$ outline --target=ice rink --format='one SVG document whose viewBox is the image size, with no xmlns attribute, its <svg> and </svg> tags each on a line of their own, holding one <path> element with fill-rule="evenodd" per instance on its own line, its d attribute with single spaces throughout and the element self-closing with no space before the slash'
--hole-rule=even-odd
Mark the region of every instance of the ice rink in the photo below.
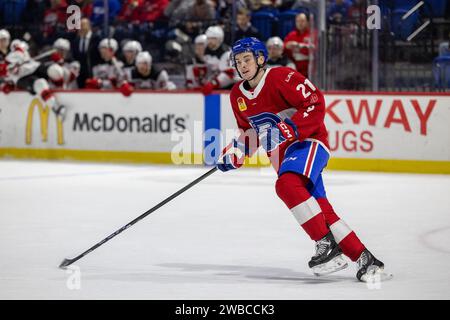
<svg viewBox="0 0 450 320">
<path fill-rule="evenodd" d="M 77 255 L 207 171 L 207 167 L 144 166 L 25 161 L 0 161 L 0 299 L 314 299 L 450 299 L 450 176 L 344 172 L 328 171 L 324 176 L 328 196 L 336 211 L 357 233 L 369 249 L 386 264 L 386 269 L 394 274 L 393 280 L 368 286 L 355 280 L 356 267 L 353 262 L 346 270 L 320 278 L 313 276 L 306 264 L 315 249 L 313 243 L 297 225 L 295 220 L 274 191 L 275 173 L 270 169 L 243 169 L 228 173 L 216 172 L 205 180 L 76 263 L 79 272 L 56 268 L 63 258 Z"/>
</svg>

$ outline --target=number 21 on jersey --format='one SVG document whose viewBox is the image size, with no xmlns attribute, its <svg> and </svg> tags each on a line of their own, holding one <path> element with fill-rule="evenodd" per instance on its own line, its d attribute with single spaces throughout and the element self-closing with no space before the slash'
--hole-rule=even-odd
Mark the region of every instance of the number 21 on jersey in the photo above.
<svg viewBox="0 0 450 320">
<path fill-rule="evenodd" d="M 309 79 L 305 79 L 304 83 L 300 83 L 296 88 L 297 91 L 301 91 L 302 94 L 305 99 L 306 99 L 312 94 L 310 93 L 316 91 L 316 87 L 311 83 Z"/>
</svg>

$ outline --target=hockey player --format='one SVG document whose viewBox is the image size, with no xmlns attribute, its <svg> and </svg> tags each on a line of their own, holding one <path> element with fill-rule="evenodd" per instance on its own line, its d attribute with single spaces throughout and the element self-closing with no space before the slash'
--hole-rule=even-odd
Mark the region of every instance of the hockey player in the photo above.
<svg viewBox="0 0 450 320">
<path fill-rule="evenodd" d="M 186 65 L 186 89 L 200 89 L 204 85 L 205 85 L 211 75 L 208 66 L 205 61 L 205 52 L 207 45 L 207 37 L 204 33 L 196 37 L 194 41 L 194 56 L 191 63 Z"/>
<path fill-rule="evenodd" d="M 79 75 L 80 69 L 80 65 L 78 61 L 70 61 L 70 56 L 69 58 L 71 48 L 70 43 L 67 39 L 59 38 L 54 42 L 53 47 L 57 51 L 51 55 L 51 62 L 48 63 L 49 65 L 47 72 L 49 79 L 50 88 L 67 89 L 77 89 L 78 87 L 76 79 Z"/>
<path fill-rule="evenodd" d="M 116 40 L 111 38 L 106 38 L 101 40 L 98 46 L 102 61 L 93 67 L 93 78 L 86 79 L 86 88 L 95 89 L 112 89 L 119 88 L 125 76 L 123 69 L 123 62 L 116 60 L 115 54 L 118 48 L 118 44 Z"/>
<path fill-rule="evenodd" d="M 220 26 L 210 26 L 205 33 L 207 37 L 207 47 L 205 53 L 205 60 L 212 73 L 212 77 L 208 81 L 202 88 L 203 94 L 208 95 L 215 89 L 228 88 L 235 82 L 235 72 L 229 62 L 230 49 L 223 43 L 224 37 L 224 32 Z"/>
<path fill-rule="evenodd" d="M 10 33 L 5 29 L 1 29 L 0 32 L 0 63 L 3 62 L 4 62 L 5 58 L 9 52 L 10 38 Z"/>
<path fill-rule="evenodd" d="M 137 55 L 136 59 L 136 63 L 135 67 L 128 72 L 126 79 L 134 88 L 141 89 L 166 90 L 171 90 L 176 89 L 176 85 L 170 81 L 167 71 L 159 68 L 153 65 L 152 61 L 152 57 L 149 52 L 143 51 Z"/>
<path fill-rule="evenodd" d="M 232 49 L 232 59 L 236 69 L 243 80 L 233 86 L 229 97 L 238 126 L 242 130 L 241 135 L 223 150 L 217 166 L 223 172 L 241 167 L 245 156 L 251 156 L 256 150 L 259 144 L 250 143 L 252 135 L 256 135 L 258 143 L 264 148 L 278 176 L 275 187 L 278 195 L 291 211 L 298 223 L 316 244 L 315 254 L 308 263 L 316 276 L 340 270 L 348 266 L 341 254 L 344 254 L 358 264 L 357 279 L 370 282 L 373 276 L 383 274 L 384 265 L 364 246 L 355 233 L 334 211 L 326 196 L 322 175 L 322 171 L 327 164 L 329 158 L 328 135 L 324 122 L 325 110 L 325 101 L 322 93 L 311 81 L 298 72 L 286 67 L 265 68 L 268 53 L 263 43 L 255 38 L 245 38 L 236 42 Z"/>
<path fill-rule="evenodd" d="M 142 48 L 141 44 L 137 41 L 133 40 L 130 40 L 124 44 L 122 48 L 122 52 L 124 60 L 124 72 L 129 72 L 126 70 L 132 69 L 135 65 L 135 60 L 137 55 L 141 52 L 142 52 Z"/>
<path fill-rule="evenodd" d="M 28 44 L 20 40 L 14 40 L 11 44 L 11 51 L 6 57 L 4 63 L 0 65 L 0 77 L 4 78 L 5 82 L 2 86 L 2 90 L 4 93 L 8 93 L 16 87 L 20 89 L 26 90 L 32 94 L 37 95 L 54 111 L 58 118 L 64 120 L 66 112 L 65 106 L 59 104 L 50 87 L 46 79 L 47 75 L 47 68 L 41 63 L 31 58 L 28 52 Z"/>
<path fill-rule="evenodd" d="M 283 53 L 284 49 L 284 45 L 282 39 L 278 37 L 272 37 L 267 40 L 266 45 L 268 52 L 268 58 L 267 65 L 271 67 L 279 66 L 283 66 L 288 67 L 294 70 L 296 69 L 295 64 L 288 58 Z"/>
</svg>

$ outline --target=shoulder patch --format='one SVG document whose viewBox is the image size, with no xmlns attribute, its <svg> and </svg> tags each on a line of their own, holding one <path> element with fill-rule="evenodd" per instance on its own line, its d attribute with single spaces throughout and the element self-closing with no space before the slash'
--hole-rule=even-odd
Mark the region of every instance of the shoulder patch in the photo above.
<svg viewBox="0 0 450 320">
<path fill-rule="evenodd" d="M 240 111 L 244 111 L 248 109 L 247 108 L 245 101 L 242 97 L 240 97 L 237 99 L 237 103 Z"/>
</svg>

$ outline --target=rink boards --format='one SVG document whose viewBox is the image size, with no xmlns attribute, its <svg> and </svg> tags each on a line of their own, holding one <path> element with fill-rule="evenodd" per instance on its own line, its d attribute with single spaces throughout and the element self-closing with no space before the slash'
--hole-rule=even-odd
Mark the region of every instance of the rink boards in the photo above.
<svg viewBox="0 0 450 320">
<path fill-rule="evenodd" d="M 64 121 L 59 121 L 51 110 L 39 99 L 25 92 L 15 92 L 8 95 L 0 94 L 0 157 L 7 158 L 56 159 L 115 162 L 194 164 L 213 164 L 223 146 L 235 135 L 236 124 L 231 110 L 228 93 L 219 93 L 205 97 L 201 94 L 184 92 L 156 93 L 138 92 L 127 98 L 116 92 L 86 92 L 73 91 L 56 93 L 59 102 L 67 106 L 67 115 Z M 326 94 L 327 110 L 325 119 L 328 130 L 332 159 L 328 165 L 329 169 L 438 173 L 450 173 L 450 94 L 388 93 L 364 93 L 330 92 Z M 267 165 L 267 159 L 261 151 L 259 156 L 249 161 L 251 165 Z"/>
</svg>

